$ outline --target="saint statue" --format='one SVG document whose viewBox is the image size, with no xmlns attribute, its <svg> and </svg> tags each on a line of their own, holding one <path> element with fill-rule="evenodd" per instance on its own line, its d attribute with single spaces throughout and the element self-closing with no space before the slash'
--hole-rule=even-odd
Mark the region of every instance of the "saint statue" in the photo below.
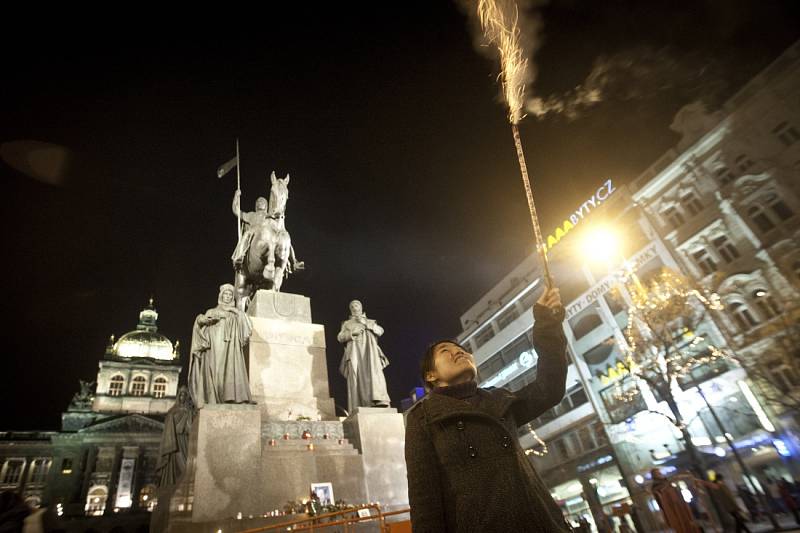
<svg viewBox="0 0 800 533">
<path fill-rule="evenodd" d="M 255 234 L 255 230 L 263 224 L 270 217 L 267 211 L 268 204 L 266 198 L 262 197 L 257 198 L 254 211 L 250 212 L 240 211 L 240 204 L 241 190 L 237 189 L 235 193 L 232 206 L 233 214 L 241 217 L 243 231 L 241 236 L 231 257 L 235 271 L 240 270 L 243 262 L 249 249 Z"/>
<path fill-rule="evenodd" d="M 156 470 L 159 486 L 163 487 L 175 485 L 185 470 L 188 453 L 189 441 L 194 412 L 187 386 L 181 386 L 178 391 L 176 401 L 166 414 Z"/>
<path fill-rule="evenodd" d="M 236 307 L 234 298 L 235 288 L 230 284 L 223 284 L 220 288 L 217 306 L 198 316 L 193 327 L 189 376 L 189 385 L 193 401 L 198 408 L 202 408 L 205 404 L 228 403 L 252 403 L 244 355 L 244 350 L 252 331 L 252 325 L 248 316 Z"/>
<path fill-rule="evenodd" d="M 354 300 L 349 304 L 350 318 L 342 323 L 341 329 L 337 336 L 337 340 L 345 345 L 345 352 L 339 368 L 341 374 L 348 380 L 348 411 L 352 414 L 356 407 L 389 407 L 390 401 L 387 391 L 383 369 L 390 363 L 377 343 L 377 338 L 384 333 L 384 329 L 373 320 L 367 318 L 360 301 Z"/>
</svg>

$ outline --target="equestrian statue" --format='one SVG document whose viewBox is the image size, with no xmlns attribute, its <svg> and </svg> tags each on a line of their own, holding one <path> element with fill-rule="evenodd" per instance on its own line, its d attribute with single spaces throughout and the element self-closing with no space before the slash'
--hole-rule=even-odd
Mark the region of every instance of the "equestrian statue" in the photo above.
<svg viewBox="0 0 800 533">
<path fill-rule="evenodd" d="M 284 278 L 293 272 L 304 268 L 304 263 L 296 259 L 290 236 L 285 227 L 285 213 L 288 194 L 289 175 L 282 179 L 277 178 L 273 170 L 271 177 L 269 202 L 261 196 L 256 200 L 254 212 L 243 212 L 240 208 L 241 189 L 237 189 L 233 199 L 232 208 L 234 215 L 241 220 L 241 235 L 232 256 L 238 304 L 240 309 L 246 310 L 255 291 L 262 289 L 280 291 Z"/>
</svg>

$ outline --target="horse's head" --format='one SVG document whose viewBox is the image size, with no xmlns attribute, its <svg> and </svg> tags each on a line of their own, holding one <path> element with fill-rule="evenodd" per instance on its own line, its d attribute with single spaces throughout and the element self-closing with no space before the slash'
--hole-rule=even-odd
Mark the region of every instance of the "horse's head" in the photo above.
<svg viewBox="0 0 800 533">
<path fill-rule="evenodd" d="M 288 185 L 290 178 L 288 173 L 284 179 L 277 178 L 274 171 L 271 174 L 271 185 L 269 203 L 269 214 L 272 216 L 284 214 L 288 197 Z"/>
</svg>

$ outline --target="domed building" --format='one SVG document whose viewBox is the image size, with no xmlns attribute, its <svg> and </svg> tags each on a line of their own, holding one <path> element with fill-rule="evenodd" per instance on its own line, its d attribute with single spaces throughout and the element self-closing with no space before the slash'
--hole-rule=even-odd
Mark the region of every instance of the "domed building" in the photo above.
<svg viewBox="0 0 800 533">
<path fill-rule="evenodd" d="M 158 314 L 152 300 L 140 313 L 136 328 L 116 339 L 112 336 L 99 365 L 96 382 L 81 381 L 80 387 L 62 416 L 61 431 L 0 431 L 0 490 L 17 491 L 29 505 L 47 507 L 59 529 L 71 532 L 91 530 L 103 533 L 111 531 L 146 531 L 156 498 L 158 452 L 163 428 L 164 414 L 175 404 L 180 370 L 179 346 L 157 331 Z"/>
<path fill-rule="evenodd" d="M 158 332 L 157 323 L 158 314 L 151 299 L 148 306 L 140 312 L 138 325 L 135 330 L 126 333 L 115 340 L 112 335 L 103 360 L 99 362 L 96 392 L 92 410 L 99 413 L 125 413 L 158 414 L 166 413 L 175 401 L 180 370 L 179 361 L 178 342 L 174 345 L 168 338 Z"/>
</svg>

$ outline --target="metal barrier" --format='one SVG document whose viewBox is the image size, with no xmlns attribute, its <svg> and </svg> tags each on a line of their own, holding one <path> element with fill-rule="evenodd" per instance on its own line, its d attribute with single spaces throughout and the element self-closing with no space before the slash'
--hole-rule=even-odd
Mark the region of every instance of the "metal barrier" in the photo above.
<svg viewBox="0 0 800 533">
<path fill-rule="evenodd" d="M 383 512 L 380 505 L 372 504 L 363 507 L 343 510 L 295 519 L 277 524 L 244 530 L 240 533 L 258 533 L 274 531 L 323 531 L 327 528 L 338 526 L 343 526 L 342 533 L 349 533 L 353 524 L 378 520 L 380 533 L 391 533 L 405 531 L 411 532 L 410 520 L 387 522 L 385 518 L 411 513 L 409 508 L 393 511 Z M 376 510 L 376 514 L 368 516 L 357 516 L 360 509 Z M 347 514 L 355 514 L 347 519 Z"/>
</svg>

